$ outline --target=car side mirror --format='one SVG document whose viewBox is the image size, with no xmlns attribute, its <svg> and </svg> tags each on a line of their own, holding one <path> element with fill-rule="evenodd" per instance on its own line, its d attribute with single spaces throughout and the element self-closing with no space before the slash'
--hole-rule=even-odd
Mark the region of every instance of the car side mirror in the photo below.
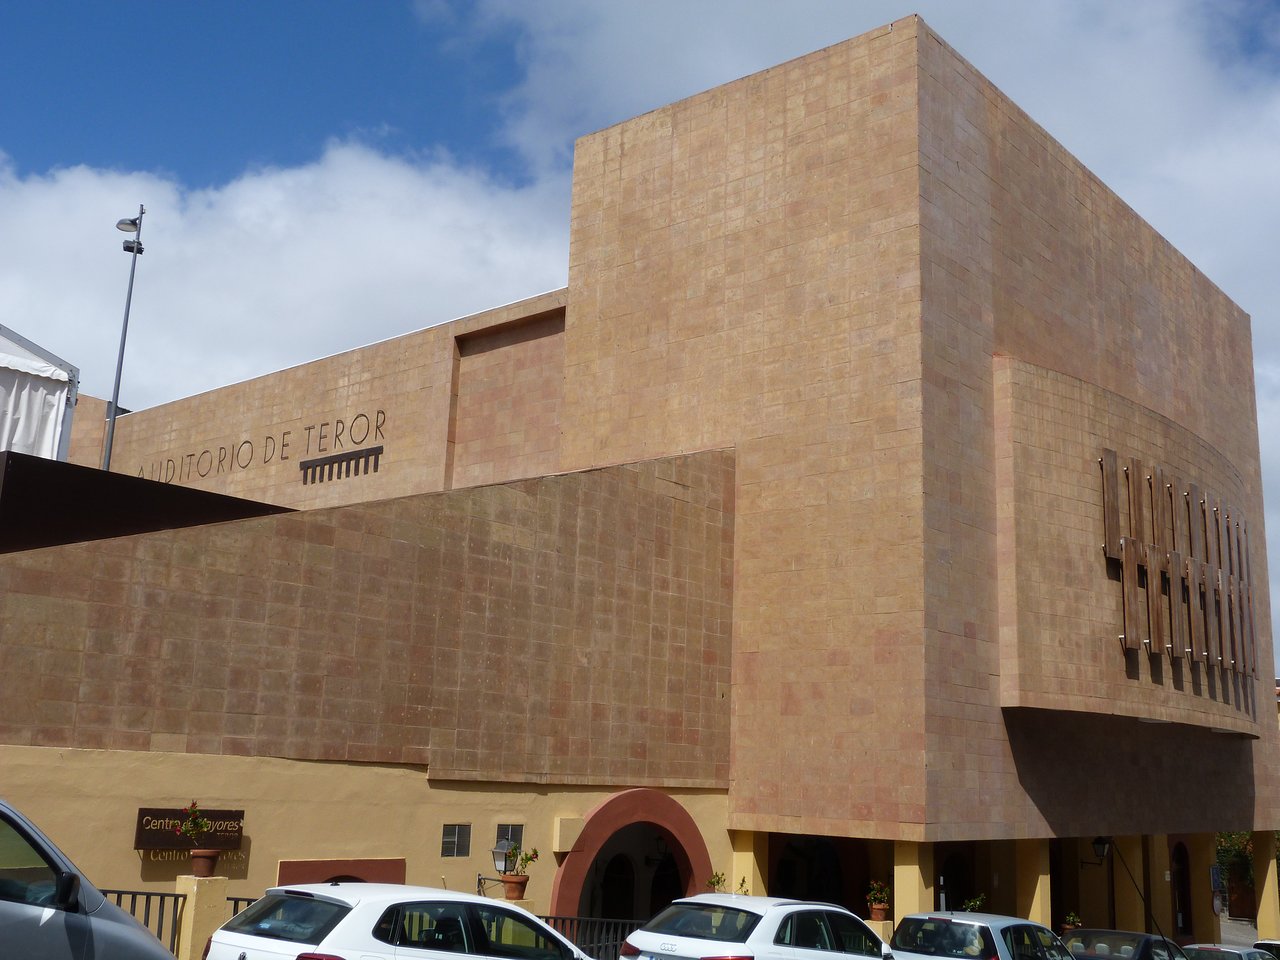
<svg viewBox="0 0 1280 960">
<path fill-rule="evenodd" d="M 890 945 L 887 943 L 882 941 L 882 947 L 881 954 L 882 960 L 893 960 L 893 954 Z"/>
<path fill-rule="evenodd" d="M 60 871 L 57 876 L 55 884 L 55 897 L 54 901 L 57 906 L 65 910 L 74 911 L 78 908 L 78 897 L 81 881 L 80 875 L 70 871 Z"/>
</svg>

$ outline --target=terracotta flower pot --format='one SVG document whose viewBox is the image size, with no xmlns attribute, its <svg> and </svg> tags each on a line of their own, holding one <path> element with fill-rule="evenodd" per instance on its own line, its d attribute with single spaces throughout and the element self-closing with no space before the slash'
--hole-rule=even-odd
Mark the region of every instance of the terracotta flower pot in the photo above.
<svg viewBox="0 0 1280 960">
<path fill-rule="evenodd" d="M 503 883 L 505 898 L 509 900 L 520 900 L 525 898 L 525 891 L 529 878 L 527 874 L 503 874 L 501 878 Z"/>
<path fill-rule="evenodd" d="M 190 863 L 193 876 L 200 878 L 205 878 L 213 876 L 217 863 L 220 851 L 212 849 L 203 849 L 198 848 L 190 850 Z"/>
<path fill-rule="evenodd" d="M 888 903 L 868 903 L 869 917 L 872 921 L 883 921 L 887 919 L 888 907 Z"/>
</svg>

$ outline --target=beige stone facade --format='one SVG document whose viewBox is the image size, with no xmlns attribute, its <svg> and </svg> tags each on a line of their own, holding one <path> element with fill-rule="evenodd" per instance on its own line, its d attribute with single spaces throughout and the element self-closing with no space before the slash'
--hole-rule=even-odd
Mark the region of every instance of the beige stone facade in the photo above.
<svg viewBox="0 0 1280 960">
<path fill-rule="evenodd" d="M 1084 874 L 1090 837 L 1110 834 L 1156 878 L 1150 893 L 1185 934 L 1212 940 L 1206 875 L 1213 831 L 1280 827 L 1262 494 L 1248 317 L 1095 177 L 916 18 L 911 18 L 585 137 L 576 144 L 567 289 L 122 418 L 115 433 L 114 470 L 297 508 L 297 514 L 0 557 L 0 656 L 11 709 L 0 729 L 8 745 L 149 751 L 158 770 L 202 756 L 338 762 L 354 784 L 365 764 L 410 764 L 436 783 L 562 797 L 560 817 L 584 817 L 579 791 L 710 791 L 694 804 L 707 857 L 773 891 L 858 903 L 868 877 L 893 878 L 896 912 L 982 891 L 993 908 L 1058 920 L 1070 908 L 1101 924 L 1111 909 Z M 92 464 L 96 421 L 80 416 L 74 449 Z M 557 898 L 583 861 L 571 844 L 558 861 Z M 1102 461 L 1133 467 L 1110 489 Z M 1194 646 L 1196 618 L 1218 645 Z"/>
</svg>

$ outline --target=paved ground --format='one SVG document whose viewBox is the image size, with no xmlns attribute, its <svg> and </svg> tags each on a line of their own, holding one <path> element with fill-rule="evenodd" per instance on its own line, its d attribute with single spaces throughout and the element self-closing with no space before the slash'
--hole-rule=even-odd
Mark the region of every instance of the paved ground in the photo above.
<svg viewBox="0 0 1280 960">
<path fill-rule="evenodd" d="M 1252 946 L 1257 939 L 1257 933 L 1255 925 L 1247 920 L 1223 918 L 1221 925 L 1222 929 L 1222 943 L 1230 945 L 1239 945 Z"/>
</svg>

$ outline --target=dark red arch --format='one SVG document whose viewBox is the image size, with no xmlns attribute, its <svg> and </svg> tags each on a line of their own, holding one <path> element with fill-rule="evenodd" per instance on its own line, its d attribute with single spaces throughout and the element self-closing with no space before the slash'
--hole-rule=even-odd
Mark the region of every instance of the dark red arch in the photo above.
<svg viewBox="0 0 1280 960">
<path fill-rule="evenodd" d="M 710 857 L 696 823 L 682 805 L 667 795 L 652 789 L 636 788 L 608 797 L 587 814 L 582 833 L 557 870 L 551 896 L 550 914 L 559 916 L 576 915 L 584 886 L 593 861 L 610 838 L 621 829 L 636 823 L 651 823 L 664 834 L 685 885 L 686 894 L 697 892 L 712 873 Z"/>
</svg>

